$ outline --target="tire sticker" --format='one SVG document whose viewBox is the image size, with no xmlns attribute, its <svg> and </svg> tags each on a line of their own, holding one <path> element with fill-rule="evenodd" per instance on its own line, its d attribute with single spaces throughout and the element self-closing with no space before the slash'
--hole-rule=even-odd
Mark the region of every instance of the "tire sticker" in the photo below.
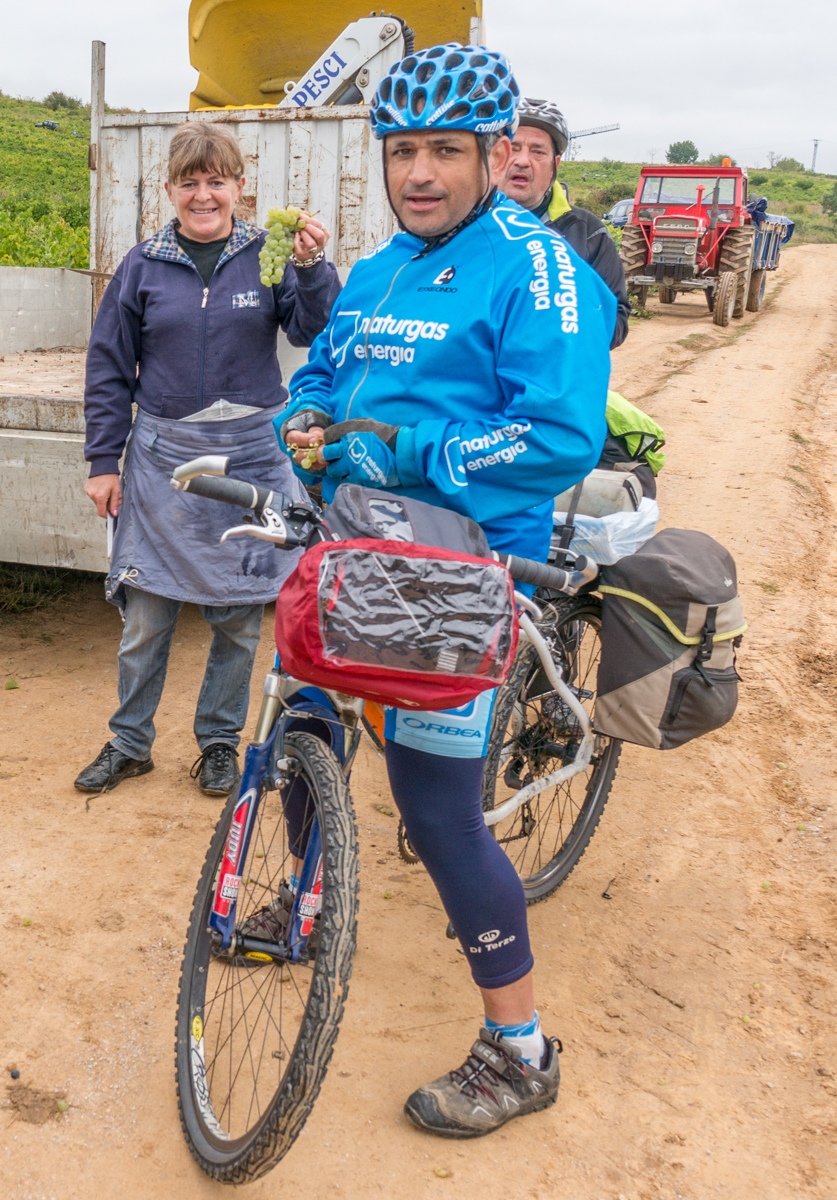
<svg viewBox="0 0 837 1200">
<path fill-rule="evenodd" d="M 216 1138 L 227 1141 L 231 1139 L 231 1135 L 223 1130 L 214 1114 L 208 1088 L 203 1045 L 203 1025 L 201 1015 L 196 1015 L 192 1021 L 190 1043 L 190 1060 L 193 1094 L 204 1124 L 209 1132 Z"/>
</svg>

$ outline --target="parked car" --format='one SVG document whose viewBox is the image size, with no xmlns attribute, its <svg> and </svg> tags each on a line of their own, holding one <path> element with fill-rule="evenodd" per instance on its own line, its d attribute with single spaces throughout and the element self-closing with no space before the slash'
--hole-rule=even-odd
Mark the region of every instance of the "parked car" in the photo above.
<svg viewBox="0 0 837 1200">
<path fill-rule="evenodd" d="M 618 227 L 624 227 L 630 219 L 632 208 L 634 204 L 634 198 L 629 198 L 620 201 L 613 205 L 609 211 L 605 213 L 602 219 L 606 222 Z"/>
</svg>

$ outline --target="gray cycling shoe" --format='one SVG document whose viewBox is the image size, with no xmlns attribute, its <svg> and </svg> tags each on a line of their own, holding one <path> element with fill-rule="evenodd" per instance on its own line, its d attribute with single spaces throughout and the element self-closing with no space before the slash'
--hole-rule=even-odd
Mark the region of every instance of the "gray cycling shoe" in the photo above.
<svg viewBox="0 0 837 1200">
<path fill-rule="evenodd" d="M 548 1107 L 556 1101 L 560 1081 L 559 1058 L 562 1048 L 559 1039 L 545 1039 L 544 1060 L 538 1069 L 520 1059 L 519 1052 L 483 1028 L 463 1066 L 414 1092 L 406 1102 L 404 1111 L 413 1123 L 421 1129 L 444 1137 L 462 1139 L 484 1136 L 516 1117 Z"/>
</svg>

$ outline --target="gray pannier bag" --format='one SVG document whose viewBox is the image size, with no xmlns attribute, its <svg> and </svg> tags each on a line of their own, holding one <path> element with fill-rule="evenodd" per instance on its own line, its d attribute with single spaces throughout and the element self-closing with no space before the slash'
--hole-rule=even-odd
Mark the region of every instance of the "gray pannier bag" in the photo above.
<svg viewBox="0 0 837 1200">
<path fill-rule="evenodd" d="M 738 593 L 735 564 L 730 554 L 710 536 L 691 530 L 667 529 L 648 540 L 639 551 L 602 570 L 599 590 L 603 595 L 602 647 L 594 725 L 598 733 L 656 749 L 674 748 L 726 724 L 734 715 L 738 698 L 738 676 L 735 665 L 735 652 L 746 626 Z"/>
</svg>

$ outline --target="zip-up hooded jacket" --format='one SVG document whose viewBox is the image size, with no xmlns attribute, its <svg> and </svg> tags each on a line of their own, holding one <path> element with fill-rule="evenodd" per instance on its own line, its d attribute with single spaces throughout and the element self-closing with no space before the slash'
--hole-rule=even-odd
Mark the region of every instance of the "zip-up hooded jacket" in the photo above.
<svg viewBox="0 0 837 1200">
<path fill-rule="evenodd" d="M 540 555 L 548 545 L 553 497 L 586 475 L 597 463 L 604 441 L 609 352 L 616 306 L 613 294 L 557 233 L 545 227 L 536 216 L 498 194 L 492 208 L 445 245 L 421 257 L 424 243 L 406 232 L 395 234 L 354 266 L 323 334 L 313 343 L 308 363 L 291 378 L 291 402 L 276 424 L 305 409 L 317 410 L 338 422 L 366 417 L 400 427 L 395 444 L 397 474 L 405 494 L 467 515 L 482 524 L 493 547 Z M 325 477 L 323 497 L 330 500 L 336 485 Z"/>
<path fill-rule="evenodd" d="M 276 407 L 287 399 L 276 354 L 277 331 L 280 325 L 293 346 L 309 346 L 325 327 L 340 286 L 334 265 L 326 261 L 298 272 L 289 263 L 280 285 L 261 286 L 258 254 L 267 234 L 236 218 L 233 231 L 206 289 L 195 265 L 175 239 L 175 221 L 127 253 L 107 288 L 95 320 L 88 349 L 85 392 L 86 458 L 91 464 L 90 476 L 115 473 L 131 427 L 132 402 L 154 416 L 177 420 L 203 410 L 219 399 L 255 407 Z"/>
</svg>

